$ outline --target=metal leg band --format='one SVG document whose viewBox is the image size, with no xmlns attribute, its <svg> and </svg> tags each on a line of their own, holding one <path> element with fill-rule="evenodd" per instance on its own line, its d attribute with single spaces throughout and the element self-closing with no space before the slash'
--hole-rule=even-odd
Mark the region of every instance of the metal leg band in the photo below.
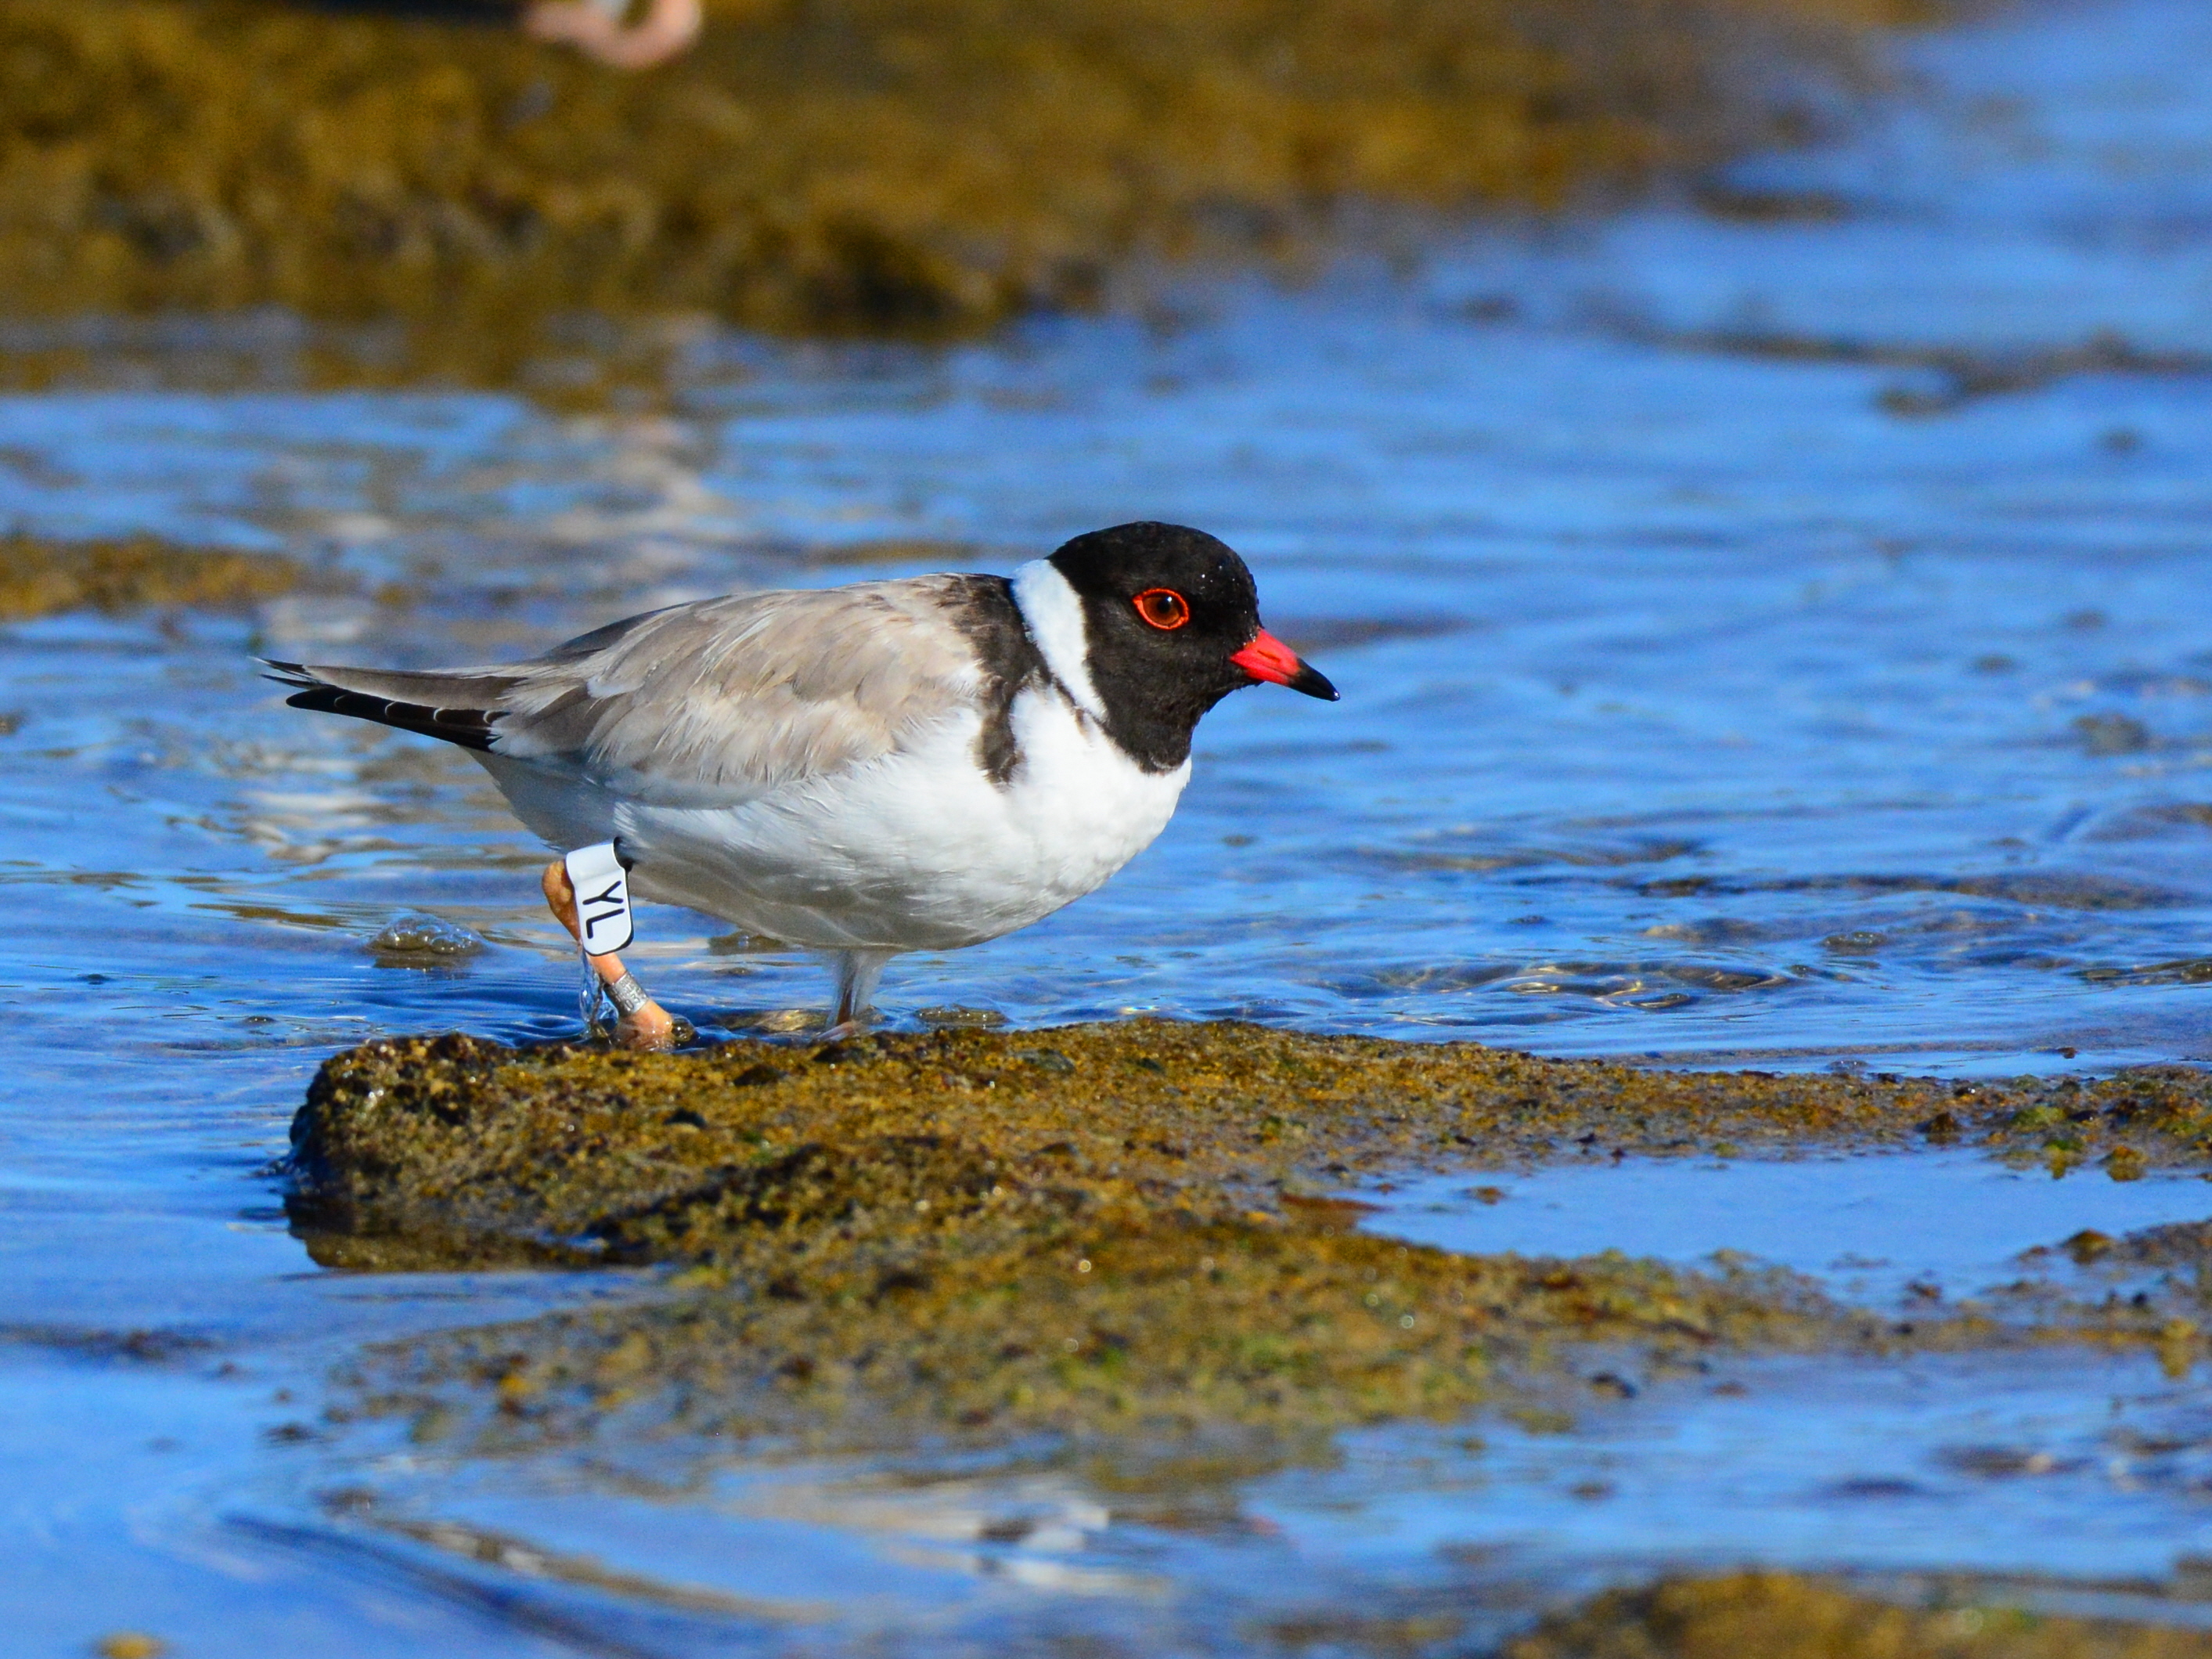
<svg viewBox="0 0 2212 1659">
<path fill-rule="evenodd" d="M 650 1004 L 651 999 L 635 978 L 625 970 L 621 977 L 606 987 L 607 994 L 623 1017 L 634 1016 Z"/>
</svg>

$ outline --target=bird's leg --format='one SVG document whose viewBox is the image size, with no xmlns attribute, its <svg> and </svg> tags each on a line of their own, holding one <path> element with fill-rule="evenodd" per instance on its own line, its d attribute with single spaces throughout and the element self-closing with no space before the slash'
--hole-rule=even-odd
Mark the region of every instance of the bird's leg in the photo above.
<svg viewBox="0 0 2212 1659">
<path fill-rule="evenodd" d="M 617 1028 L 617 1039 L 630 1047 L 659 1048 L 675 1046 L 676 1022 L 669 1013 L 647 994 L 628 974 L 617 954 L 592 955 L 586 952 L 585 960 L 623 1012 Z M 563 860 L 556 860 L 548 866 L 542 880 L 543 890 L 551 912 L 582 945 L 574 889 Z M 629 992 L 620 989 L 627 982 Z"/>
<path fill-rule="evenodd" d="M 834 1022 L 823 1036 L 830 1041 L 842 1041 L 864 1030 L 872 998 L 890 952 L 874 951 L 846 951 L 836 953 L 837 996 Z"/>
</svg>

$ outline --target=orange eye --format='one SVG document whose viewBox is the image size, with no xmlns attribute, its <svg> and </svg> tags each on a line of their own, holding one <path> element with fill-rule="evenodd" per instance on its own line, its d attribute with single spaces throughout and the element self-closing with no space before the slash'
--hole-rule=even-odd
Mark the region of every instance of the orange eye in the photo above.
<svg viewBox="0 0 2212 1659">
<path fill-rule="evenodd" d="M 1191 613 L 1188 601 L 1179 593 L 1167 588 L 1156 588 L 1137 594 L 1133 602 L 1142 620 L 1153 628 L 1165 631 L 1179 629 L 1189 621 Z"/>
</svg>

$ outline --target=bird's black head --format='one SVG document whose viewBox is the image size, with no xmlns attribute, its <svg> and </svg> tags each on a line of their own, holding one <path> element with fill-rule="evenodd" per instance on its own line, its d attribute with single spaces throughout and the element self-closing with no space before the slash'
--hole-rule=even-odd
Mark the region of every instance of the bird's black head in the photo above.
<svg viewBox="0 0 2212 1659">
<path fill-rule="evenodd" d="M 1064 544 L 1049 559 L 1081 604 L 1088 672 L 1106 714 L 1108 732 L 1143 764 L 1155 770 L 1172 769 L 1188 757 L 1191 734 L 1200 717 L 1229 693 L 1264 680 L 1332 702 L 1339 696 L 1330 683 L 1261 627 L 1253 577 L 1239 556 L 1218 539 L 1197 530 L 1164 523 L 1138 522 L 1091 532 Z"/>
</svg>

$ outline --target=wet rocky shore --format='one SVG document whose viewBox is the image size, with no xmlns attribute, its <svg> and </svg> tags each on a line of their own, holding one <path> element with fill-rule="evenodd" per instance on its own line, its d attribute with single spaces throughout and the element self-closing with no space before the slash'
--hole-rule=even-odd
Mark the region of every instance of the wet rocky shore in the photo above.
<svg viewBox="0 0 2212 1659">
<path fill-rule="evenodd" d="M 743 1042 L 672 1057 L 558 1047 L 523 1051 L 462 1036 L 377 1042 L 327 1061 L 294 1127 L 292 1218 L 325 1265 L 386 1269 L 524 1262 L 681 1266 L 674 1299 L 435 1340 L 403 1364 L 418 1381 L 385 1398 L 449 1417 L 447 1388 L 475 1396 L 498 1431 L 579 1432 L 650 1390 L 678 1390 L 702 1431 L 908 1435 L 938 1430 L 1152 1433 L 1252 1425 L 1292 1432 L 1550 1396 L 1571 1346 L 1633 1349 L 1638 1372 L 1704 1372 L 1716 1353 L 2063 1340 L 2152 1346 L 2185 1373 L 2203 1349 L 2191 1274 L 2212 1246 L 2201 1227 L 2121 1242 L 2085 1232 L 2070 1248 L 2078 1263 L 2169 1267 L 2156 1295 L 2063 1297 L 2041 1285 L 1893 1319 L 1840 1305 L 1808 1280 L 1749 1263 L 1701 1273 L 1610 1253 L 1563 1261 L 1409 1247 L 1358 1228 L 1369 1206 L 1346 1189 L 1410 1169 L 1961 1143 L 2063 1171 L 2093 1159 L 2118 1180 L 2212 1152 L 2212 1076 L 2180 1066 L 2017 1085 L 1662 1071 L 1539 1059 L 1467 1044 L 1408 1045 L 1262 1029 L 1143 1021 L 1013 1033 L 954 1029 L 808 1046 Z"/>
<path fill-rule="evenodd" d="M 1402 1044 L 1238 1026 L 1136 1021 L 1018 1032 L 957 1028 L 823 1042 L 740 1042 L 670 1056 L 564 1045 L 519 1049 L 461 1036 L 374 1042 L 326 1061 L 295 1123 L 289 1206 L 295 1229 L 325 1267 L 385 1272 L 532 1263 L 656 1267 L 636 1294 L 603 1306 L 372 1346 L 345 1368 L 328 1433 L 383 1433 L 443 1458 L 614 1457 L 650 1443 L 659 1481 L 750 1447 L 755 1455 L 1083 1455 L 1097 1468 L 1150 1470 L 1211 1460 L 1243 1473 L 1330 1462 L 1334 1432 L 1406 1419 L 1572 1431 L 1644 1394 L 1741 1393 L 1744 1362 L 1777 1353 L 1871 1362 L 2051 1345 L 2151 1352 L 2177 1378 L 2206 1358 L 2200 1287 L 2212 1264 L 2212 1225 L 2057 1240 L 2010 1283 L 1899 1310 L 1853 1307 L 1811 1279 L 1741 1258 L 1694 1269 L 1607 1252 L 1573 1259 L 1449 1252 L 1363 1230 L 1376 1207 L 1351 1194 L 1395 1171 L 1948 1146 L 2101 1181 L 2203 1164 L 2212 1150 L 2212 1076 L 2184 1066 L 2010 1083 L 1651 1070 L 1538 1058 L 1470 1044 Z M 1747 1654 L 1893 1659 L 2182 1655 L 2212 1650 L 2198 1632 L 2052 1614 L 2015 1586 L 1749 1576 L 1671 1579 L 1553 1613 L 1494 1650 L 1512 1659 Z M 1278 1638 L 1287 1650 L 1435 1651 L 1499 1617 L 1498 1586 Z M 367 1489 L 337 1498 L 347 1525 L 496 1560 L 500 1540 L 451 1527 L 432 1537 Z"/>
</svg>

